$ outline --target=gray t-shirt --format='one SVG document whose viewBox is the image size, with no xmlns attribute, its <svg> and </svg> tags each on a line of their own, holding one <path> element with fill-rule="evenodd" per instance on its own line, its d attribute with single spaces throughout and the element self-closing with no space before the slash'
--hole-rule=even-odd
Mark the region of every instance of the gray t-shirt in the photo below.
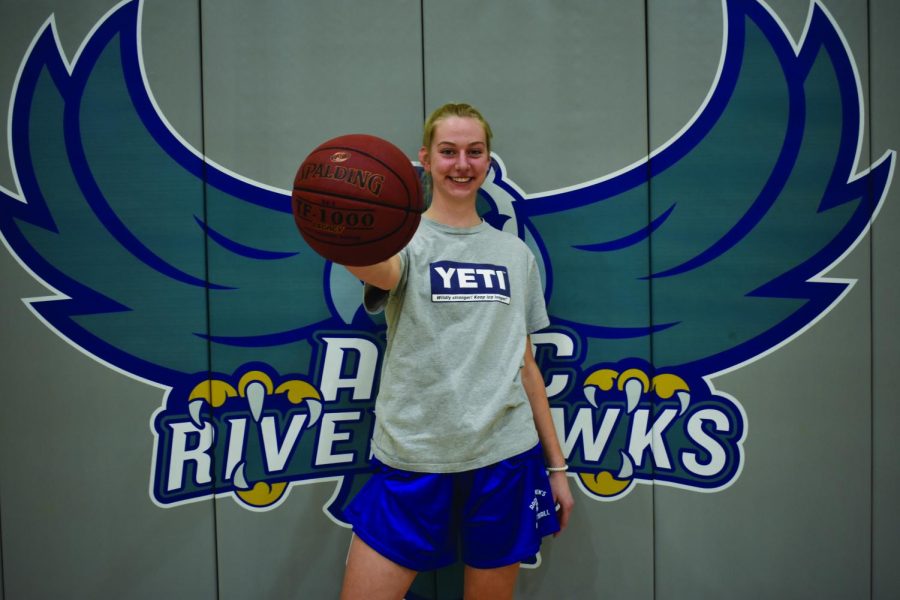
<svg viewBox="0 0 900 600">
<path fill-rule="evenodd" d="M 368 311 L 385 309 L 388 326 L 388 339 L 376 409 L 373 452 L 381 462 L 399 469 L 424 472 L 459 472 L 492 464 L 530 449 L 538 440 L 529 403 L 520 378 L 526 348 L 525 336 L 549 325 L 537 264 L 529 248 L 517 237 L 497 230 L 484 222 L 472 228 L 454 228 L 423 218 L 414 238 L 401 252 L 401 281 L 388 296 L 366 285 L 365 302 Z"/>
</svg>

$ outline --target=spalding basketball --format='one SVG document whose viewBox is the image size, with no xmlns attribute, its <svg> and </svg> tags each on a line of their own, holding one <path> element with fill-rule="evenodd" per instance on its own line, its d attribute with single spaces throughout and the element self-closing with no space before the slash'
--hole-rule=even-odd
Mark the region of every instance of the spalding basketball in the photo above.
<svg viewBox="0 0 900 600">
<path fill-rule="evenodd" d="M 366 134 L 353 134 L 338 137 L 323 143 L 313 150 L 299 167 L 293 184 L 292 207 L 295 221 L 305 241 L 321 256 L 336 263 L 353 266 L 371 265 L 391 257 L 407 244 L 417 229 L 424 206 L 419 177 L 411 162 L 401 150 L 386 140 Z"/>
</svg>

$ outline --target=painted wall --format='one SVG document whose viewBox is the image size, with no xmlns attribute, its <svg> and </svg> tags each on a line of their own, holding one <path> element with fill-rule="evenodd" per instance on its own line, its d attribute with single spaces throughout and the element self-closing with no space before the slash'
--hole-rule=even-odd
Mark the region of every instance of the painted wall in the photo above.
<svg viewBox="0 0 900 600">
<path fill-rule="evenodd" d="M 91 147 L 120 159 L 106 175 L 112 185 L 142 182 L 131 203 L 130 224 L 165 258 L 195 260 L 210 248 L 209 281 L 233 276 L 190 215 L 236 238 L 272 228 L 273 251 L 296 246 L 289 220 L 230 212 L 214 179 L 225 175 L 261 187 L 261 198 L 284 196 L 301 158 L 318 143 L 343 132 L 364 131 L 388 138 L 414 157 L 425 113 L 447 100 L 469 100 L 483 111 L 496 131 L 495 150 L 518 203 L 551 196 L 615 174 L 646 172 L 646 156 L 664 156 L 691 132 L 719 77 L 727 28 L 720 0 L 625 2 L 335 2 L 321 3 L 145 0 L 139 28 L 143 67 L 155 104 L 179 139 L 213 162 L 198 176 L 152 177 L 157 164 L 131 154 L 138 141 L 115 130 Z M 140 288 L 134 294 L 157 319 L 128 351 L 158 367 L 139 366 L 115 352 L 94 359 L 60 336 L 21 301 L 53 294 L 30 274 L 44 267 L 15 258 L 9 217 L 26 181 L 11 160 L 23 137 L 6 145 L 0 165 L 6 249 L 0 253 L 0 381 L 0 543 L 3 599 L 124 597 L 335 598 L 351 533 L 325 509 L 341 486 L 334 478 L 295 485 L 270 510 L 254 510 L 235 491 L 233 473 L 190 502 L 160 500 L 156 419 L 180 401 L 160 365 L 202 365 L 226 379 L 255 353 L 221 344 L 167 347 L 177 323 L 215 335 L 303 305 L 325 278 L 335 290 L 347 285 L 316 262 L 317 280 L 257 278 L 266 310 L 244 311 L 195 286 L 166 307 L 167 286 Z M 896 187 L 889 186 L 869 230 L 826 274 L 855 282 L 829 311 L 821 311 L 786 343 L 774 336 L 756 361 L 710 361 L 683 371 L 695 400 L 715 389 L 745 413 L 739 472 L 713 492 L 666 480 L 659 438 L 643 454 L 650 473 L 605 502 L 574 472 L 577 506 L 569 532 L 544 544 L 539 567 L 523 571 L 517 593 L 520 598 L 897 598 L 899 466 L 896 436 L 900 281 L 895 273 L 900 205 Z M 662 215 L 672 201 L 700 210 L 680 226 L 684 245 L 705 233 L 743 180 L 776 160 L 784 138 L 764 138 L 783 110 L 764 65 L 773 55 L 748 53 L 740 78 L 747 105 L 740 113 L 727 136 L 690 172 L 687 150 L 671 170 L 689 182 L 660 177 L 636 188 L 612 225 L 596 217 L 575 217 L 605 241 L 630 234 Z M 887 0 L 830 0 L 824 5 L 852 54 L 862 96 L 862 130 L 854 173 L 865 171 L 900 144 L 897 28 L 900 9 Z M 655 271 L 672 260 L 663 242 L 639 250 L 631 262 L 596 252 L 575 296 L 556 290 L 550 296 L 551 315 L 611 306 L 591 324 L 633 310 L 651 324 L 664 323 L 680 300 L 660 283 L 640 283 L 601 261 Z M 34 37 L 52 13 L 61 50 L 70 64 L 113 2 L 0 1 L 0 86 L 8 110 Z M 576 337 L 585 353 L 557 408 L 587 407 L 582 385 L 594 366 L 623 358 L 618 341 Z M 770 12 L 751 1 L 729 3 L 783 28 L 782 49 L 801 46 L 810 8 L 805 2 L 770 1 Z M 802 106 L 824 126 L 803 130 L 810 152 L 830 146 L 827 131 L 839 101 L 806 88 Z M 683 344 L 660 333 L 631 342 L 627 355 L 664 367 L 678 364 Z M 276 375 L 311 373 L 315 345 L 297 342 L 266 356 Z M 717 331 L 741 331 L 752 314 L 694 293 L 687 315 L 720 314 Z M 131 270 L 109 254 L 62 250 L 56 261 L 95 261 L 128 295 Z M 792 236 L 816 215 L 803 213 L 766 238 L 773 262 L 799 245 Z M 413 591 L 421 597 L 453 598 L 458 584 L 453 570 L 420 577 Z M 826 185 L 835 154 L 805 164 L 796 197 Z M 557 241 L 550 253 L 555 281 L 566 281 L 559 259 L 567 233 L 534 215 L 540 236 Z M 577 443 L 571 461 L 588 477 L 604 471 L 621 476 L 614 451 L 592 466 Z M 738 262 L 713 281 L 699 280 L 678 290 L 728 290 L 726 278 L 759 267 Z M 32 125 L 31 146 L 51 148 L 63 129 L 49 121 Z M 112 104 L 107 112 L 92 110 L 93 132 L 122 116 Z M 65 156 L 56 178 L 49 158 L 43 191 L 66 182 Z M 873 202 L 882 198 L 875 177 L 862 179 Z M 354 407 L 346 392 L 327 406 Z M 12 118 L 0 122 L 5 139 L 13 138 Z M 362 452 L 337 440 L 332 450 Z M 831 145 L 856 149 L 855 137 Z M 164 201 L 173 193 L 183 200 L 176 208 Z M 651 410 L 651 419 L 665 415 L 662 403 Z M 781 163 L 774 173 L 800 173 Z M 770 141 L 777 154 L 756 152 Z M 78 248 L 92 245 L 86 230 Z"/>
</svg>

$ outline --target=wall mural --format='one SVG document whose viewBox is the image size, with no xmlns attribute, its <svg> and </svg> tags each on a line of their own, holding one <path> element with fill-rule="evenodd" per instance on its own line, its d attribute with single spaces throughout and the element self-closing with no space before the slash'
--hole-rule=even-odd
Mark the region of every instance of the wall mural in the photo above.
<svg viewBox="0 0 900 600">
<path fill-rule="evenodd" d="M 26 302 L 35 315 L 67 342 L 111 368 L 164 390 L 161 406 L 151 418 L 150 496 L 160 508 L 227 495 L 249 510 L 271 510 L 285 500 L 292 485 L 323 482 L 336 488 L 325 510 L 339 523 L 345 501 L 366 478 L 374 402 L 384 341 L 384 322 L 364 314 L 360 283 L 304 246 L 291 215 L 290 192 L 253 182 L 206 159 L 174 132 L 156 106 L 143 69 L 140 44 L 141 3 L 130 0 L 108 12 L 71 60 L 63 55 L 52 18 L 36 35 L 17 76 L 10 117 L 10 144 L 16 190 L 0 190 L 0 230 L 7 248 L 52 294 Z M 813 1 L 803 36 L 795 42 L 768 6 L 753 0 L 725 0 L 722 56 L 714 86 L 690 123 L 646 159 L 610 175 L 540 195 L 527 194 L 508 178 L 501 157 L 495 158 L 480 199 L 484 219 L 525 239 L 539 258 L 552 325 L 533 337 L 571 474 L 585 496 L 606 501 L 620 499 L 638 484 L 660 484 L 709 493 L 732 485 L 743 469 L 749 417 L 739 401 L 712 385 L 710 378 L 764 356 L 801 334 L 838 303 L 854 282 L 824 277 L 866 234 L 891 181 L 895 154 L 887 151 L 869 167 L 859 166 L 864 102 L 855 63 L 840 30 L 823 5 Z"/>
</svg>

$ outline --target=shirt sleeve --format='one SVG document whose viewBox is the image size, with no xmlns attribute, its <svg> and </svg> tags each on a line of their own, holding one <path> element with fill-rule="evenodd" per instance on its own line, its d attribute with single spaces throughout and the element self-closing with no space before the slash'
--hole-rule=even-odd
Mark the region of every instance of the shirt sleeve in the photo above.
<svg viewBox="0 0 900 600">
<path fill-rule="evenodd" d="M 363 301 L 364 308 L 368 314 L 376 314 L 382 312 L 385 308 L 392 293 L 396 293 L 405 287 L 407 276 L 406 266 L 408 262 L 407 251 L 408 246 L 399 252 L 401 277 L 397 285 L 393 291 L 385 290 L 366 283 L 364 284 Z"/>
<path fill-rule="evenodd" d="M 528 250 L 528 270 L 526 292 L 526 327 L 529 334 L 533 333 L 548 326 L 550 322 L 545 303 L 542 284 L 540 274 L 534 257 L 530 250 Z"/>
<path fill-rule="evenodd" d="M 384 310 L 389 296 L 389 291 L 387 291 L 367 283 L 364 283 L 363 306 L 368 314 L 376 314 Z"/>
</svg>

